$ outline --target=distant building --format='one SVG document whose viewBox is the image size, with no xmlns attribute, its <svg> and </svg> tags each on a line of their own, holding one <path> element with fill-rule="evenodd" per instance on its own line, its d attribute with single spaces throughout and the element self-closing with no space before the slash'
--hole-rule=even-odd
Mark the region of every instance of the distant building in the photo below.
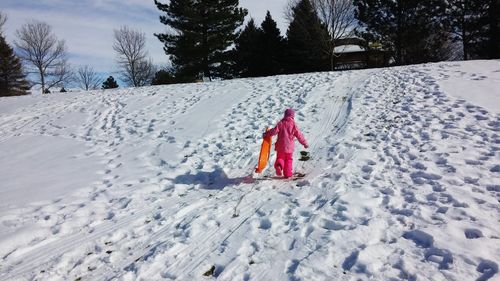
<svg viewBox="0 0 500 281">
<path fill-rule="evenodd" d="M 368 44 L 364 39 L 352 37 L 354 38 L 346 38 L 337 40 L 335 45 L 337 46 L 334 51 L 335 56 L 334 61 L 334 66 L 336 70 L 357 69 L 380 67 L 388 66 L 390 57 L 387 51 L 383 50 L 381 45 L 377 43 Z"/>
</svg>

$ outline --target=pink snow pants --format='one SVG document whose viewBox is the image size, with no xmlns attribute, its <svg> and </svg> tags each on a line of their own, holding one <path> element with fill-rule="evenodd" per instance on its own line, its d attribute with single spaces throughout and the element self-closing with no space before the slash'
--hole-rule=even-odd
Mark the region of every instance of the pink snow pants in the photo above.
<svg viewBox="0 0 500 281">
<path fill-rule="evenodd" d="M 291 153 L 277 152 L 277 157 L 274 166 L 276 170 L 276 174 L 280 177 L 283 173 L 285 177 L 291 177 L 293 174 L 293 153 Z"/>
</svg>

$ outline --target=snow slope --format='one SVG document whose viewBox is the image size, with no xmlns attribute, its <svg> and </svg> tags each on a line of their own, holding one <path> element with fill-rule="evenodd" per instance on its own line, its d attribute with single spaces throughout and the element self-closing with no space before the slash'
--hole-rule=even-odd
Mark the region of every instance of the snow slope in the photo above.
<svg viewBox="0 0 500 281">
<path fill-rule="evenodd" d="M 500 242 L 500 118 L 499 61 L 477 61 L 464 63 L 444 63 L 371 70 L 294 75 L 204 83 L 25 97 L 3 98 L 0 102 L 0 280 L 421 280 L 499 280 Z M 309 142 L 312 161 L 295 163 L 295 171 L 307 174 L 304 178 L 296 180 L 271 179 L 272 169 L 268 168 L 263 175 L 252 175 L 264 127 L 277 123 L 286 107 L 297 109 L 296 120 Z M 301 148 L 297 142 L 296 160 Z"/>
</svg>

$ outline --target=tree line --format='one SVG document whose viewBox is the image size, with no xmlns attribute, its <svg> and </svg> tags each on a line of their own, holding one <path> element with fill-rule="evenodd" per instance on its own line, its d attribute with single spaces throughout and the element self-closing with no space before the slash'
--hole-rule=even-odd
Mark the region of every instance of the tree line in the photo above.
<svg viewBox="0 0 500 281">
<path fill-rule="evenodd" d="M 265 19 L 259 25 L 251 18 L 244 24 L 248 11 L 239 6 L 239 0 L 170 0 L 167 4 L 154 0 L 156 7 L 161 11 L 160 22 L 167 27 L 168 32 L 156 34 L 173 66 L 158 70 L 147 53 L 145 33 L 126 26 L 114 30 L 112 47 L 116 54 L 122 81 L 129 87 L 209 80 L 214 78 L 223 79 L 334 70 L 339 56 L 336 48 L 347 38 L 363 39 L 365 50 L 381 50 L 390 58 L 386 65 L 400 65 L 461 59 L 500 59 L 500 0 L 424 0 L 420 1 L 404 0 L 290 0 L 286 9 L 288 24 L 286 34 L 282 35 L 270 12 L 266 13 Z M 103 82 L 92 66 L 84 65 L 73 71 L 68 62 L 68 53 L 64 40 L 59 40 L 47 23 L 31 20 L 16 31 L 15 50 L 6 43 L 2 28 L 8 17 L 0 11 L 0 95 L 24 95 L 31 86 L 39 86 L 42 93 L 47 93 L 56 87 L 62 88 L 72 82 L 84 90 L 116 88 L 118 84 L 112 75 Z"/>
<path fill-rule="evenodd" d="M 44 22 L 38 21 L 30 21 L 23 25 L 15 32 L 16 38 L 14 44 L 17 52 L 7 43 L 3 34 L 3 28 L 8 16 L 0 11 L 0 96 L 26 95 L 31 87 L 39 86 L 41 93 L 48 94 L 55 88 L 59 88 L 61 92 L 66 92 L 65 86 L 72 84 L 86 91 L 98 89 L 110 89 L 119 87 L 116 81 L 112 75 L 103 81 L 98 73 L 90 66 L 86 65 L 73 69 L 68 62 L 68 51 L 64 40 L 59 40 L 52 30 L 51 26 Z M 120 29 L 114 31 L 114 40 L 113 49 L 117 56 L 117 63 L 119 67 L 122 80 L 126 85 L 136 87 L 150 85 L 154 77 L 156 69 L 146 50 L 146 34 L 123 25 Z"/>
<path fill-rule="evenodd" d="M 173 67 L 169 73 L 171 81 L 194 81 L 204 78 L 218 77 L 222 78 L 249 77 L 333 70 L 339 57 L 337 48 L 343 39 L 352 38 L 365 42 L 362 46 L 367 50 L 380 50 L 389 58 L 386 65 L 402 65 L 460 59 L 491 59 L 500 58 L 500 0 L 424 0 L 420 1 L 406 0 L 290 0 L 286 13 L 289 23 L 285 36 L 281 35 L 276 23 L 268 10 L 264 21 L 259 25 L 251 18 L 242 29 L 238 29 L 246 14 L 246 10 L 238 7 L 238 1 L 230 0 L 211 1 L 172 0 L 167 5 L 155 0 L 158 9 L 165 13 L 159 20 L 174 32 L 156 35 L 164 45 L 164 50 L 172 59 Z M 221 24 L 221 19 L 228 19 Z"/>
</svg>

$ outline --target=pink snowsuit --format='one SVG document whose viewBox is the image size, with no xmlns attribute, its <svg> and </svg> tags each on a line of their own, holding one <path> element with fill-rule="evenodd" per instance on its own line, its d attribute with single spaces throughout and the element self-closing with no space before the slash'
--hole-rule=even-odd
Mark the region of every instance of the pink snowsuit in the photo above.
<svg viewBox="0 0 500 281">
<path fill-rule="evenodd" d="M 309 147 L 303 135 L 297 127 L 294 121 L 295 112 L 291 109 L 286 109 L 284 117 L 274 128 L 265 133 L 265 137 L 270 136 L 278 135 L 278 137 L 275 145 L 275 149 L 277 153 L 276 161 L 274 165 L 277 175 L 281 176 L 283 171 L 285 178 L 293 176 L 293 161 L 294 141 L 295 137 L 305 148 Z"/>
</svg>

